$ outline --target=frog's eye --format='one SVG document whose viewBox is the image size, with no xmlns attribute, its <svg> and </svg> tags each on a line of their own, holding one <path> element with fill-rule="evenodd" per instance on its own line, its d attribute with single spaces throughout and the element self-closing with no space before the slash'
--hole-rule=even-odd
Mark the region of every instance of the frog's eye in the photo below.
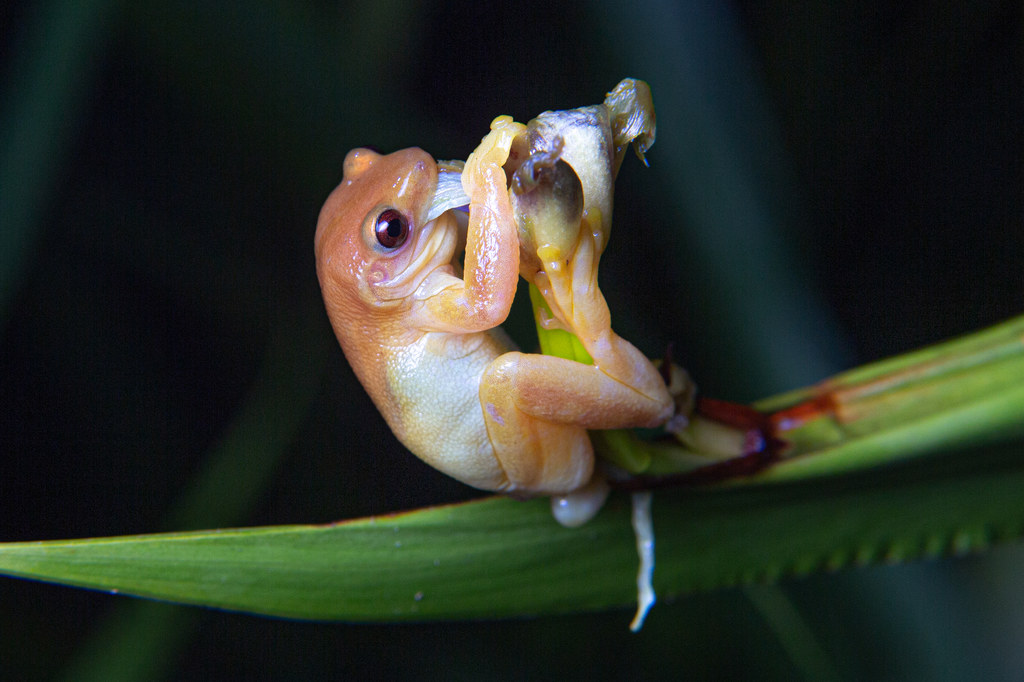
<svg viewBox="0 0 1024 682">
<path fill-rule="evenodd" d="M 385 248 L 394 249 L 402 245 L 407 239 L 409 232 L 409 225 L 407 219 L 398 211 L 390 208 L 381 212 L 376 221 L 374 230 L 378 243 Z"/>
</svg>

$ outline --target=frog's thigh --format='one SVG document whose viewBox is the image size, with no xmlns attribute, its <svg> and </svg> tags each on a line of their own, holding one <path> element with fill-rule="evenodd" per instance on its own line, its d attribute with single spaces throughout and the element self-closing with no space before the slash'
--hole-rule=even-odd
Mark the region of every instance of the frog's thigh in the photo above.
<svg viewBox="0 0 1024 682">
<path fill-rule="evenodd" d="M 524 411 L 520 405 L 522 399 L 518 387 L 521 383 L 520 370 L 526 366 L 520 359 L 536 357 L 515 353 L 507 353 L 494 360 L 485 370 L 480 385 L 479 396 L 488 438 L 494 454 L 508 481 L 504 492 L 528 495 L 566 493 L 587 483 L 593 471 L 593 451 L 585 429 L 570 423 L 557 423 L 539 418 Z"/>
<path fill-rule="evenodd" d="M 512 397 L 513 404 L 521 411 L 542 421 L 573 425 L 589 429 L 601 429 L 655 426 L 665 420 L 665 406 L 662 401 L 654 400 L 637 390 L 605 374 L 595 366 L 551 356 L 508 352 L 494 360 L 485 371 L 482 384 L 490 382 L 502 385 Z"/>
<path fill-rule="evenodd" d="M 588 482 L 593 469 L 593 451 L 585 431 L 589 428 L 618 428 L 652 425 L 662 416 L 663 405 L 612 379 L 593 366 L 550 356 L 509 352 L 495 359 L 485 370 L 480 387 L 480 400 L 489 437 L 497 458 L 508 477 L 511 489 L 531 493 L 568 492 Z"/>
</svg>

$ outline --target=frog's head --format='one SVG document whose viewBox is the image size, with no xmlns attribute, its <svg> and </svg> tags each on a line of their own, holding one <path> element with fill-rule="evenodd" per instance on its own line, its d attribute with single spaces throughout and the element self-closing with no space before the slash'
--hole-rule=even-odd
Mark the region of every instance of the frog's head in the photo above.
<svg viewBox="0 0 1024 682">
<path fill-rule="evenodd" d="M 345 158 L 343 180 L 328 198 L 320 212 L 315 238 L 317 272 L 329 314 L 336 323 L 339 315 L 348 319 L 377 312 L 383 313 L 410 303 L 411 295 L 430 272 L 451 262 L 457 243 L 457 229 L 454 218 L 449 213 L 433 218 L 429 213 L 437 184 L 438 168 L 433 158 L 417 147 L 382 156 L 368 149 L 354 149 Z"/>
</svg>

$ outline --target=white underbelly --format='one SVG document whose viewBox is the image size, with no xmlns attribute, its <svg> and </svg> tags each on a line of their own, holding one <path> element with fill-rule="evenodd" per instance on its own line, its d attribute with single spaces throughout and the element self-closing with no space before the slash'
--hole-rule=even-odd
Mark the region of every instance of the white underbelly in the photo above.
<svg viewBox="0 0 1024 682">
<path fill-rule="evenodd" d="M 415 454 L 433 467 L 469 485 L 492 490 L 500 488 L 507 480 L 495 457 L 487 435 L 479 398 L 480 377 L 492 360 L 509 349 L 504 336 L 483 334 L 461 335 L 431 333 L 390 357 L 387 370 L 387 381 L 393 409 L 388 420 L 397 437 Z"/>
</svg>

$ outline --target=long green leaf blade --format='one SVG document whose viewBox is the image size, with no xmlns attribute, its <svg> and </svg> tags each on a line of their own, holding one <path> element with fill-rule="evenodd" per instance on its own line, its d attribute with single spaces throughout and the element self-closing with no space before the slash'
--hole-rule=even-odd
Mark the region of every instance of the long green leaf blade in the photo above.
<svg viewBox="0 0 1024 682">
<path fill-rule="evenodd" d="M 0 573 L 177 602 L 293 618 L 358 621 L 386 621 L 497 617 L 604 609 L 632 603 L 635 559 L 625 498 L 615 497 L 609 507 L 583 529 L 563 529 L 550 518 L 546 501 L 517 502 L 501 498 L 322 526 L 293 526 L 82 540 L 0 545 Z M 896 561 L 979 549 L 995 541 L 1018 537 L 1024 527 L 1024 461 L 990 452 L 984 457 L 945 459 L 928 468 L 919 463 L 893 470 L 790 485 L 660 493 L 655 500 L 659 561 L 655 584 L 662 597 L 878 561 Z"/>
</svg>

